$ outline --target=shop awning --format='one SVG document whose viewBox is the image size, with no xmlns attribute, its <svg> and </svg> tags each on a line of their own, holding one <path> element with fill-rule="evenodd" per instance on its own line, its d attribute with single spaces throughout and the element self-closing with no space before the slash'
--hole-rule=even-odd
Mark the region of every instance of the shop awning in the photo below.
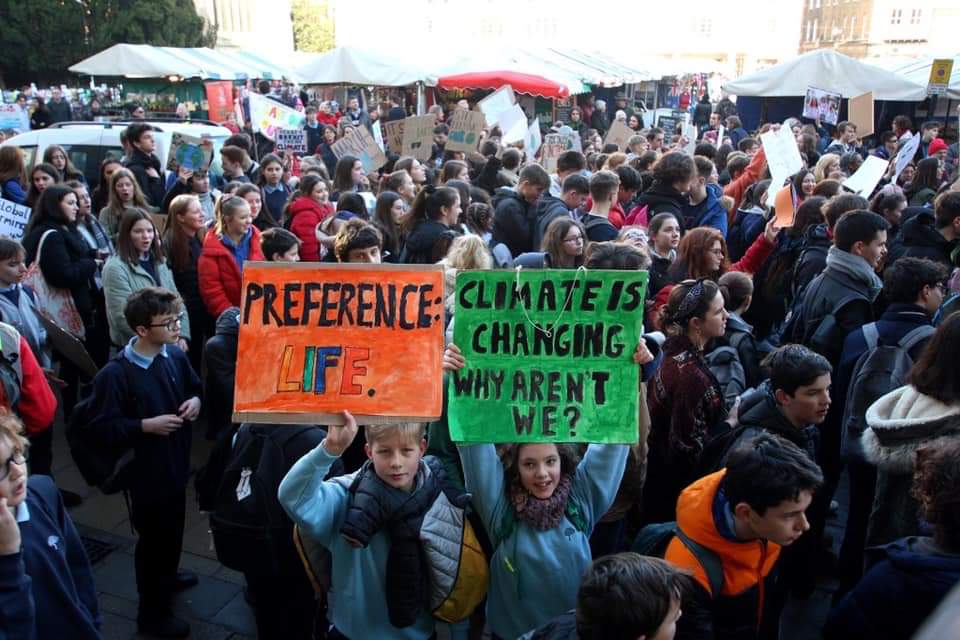
<svg viewBox="0 0 960 640">
<path fill-rule="evenodd" d="M 565 84 L 537 75 L 508 71 L 486 71 L 445 76 L 438 78 L 438 86 L 443 89 L 496 89 L 506 84 L 510 85 L 515 92 L 549 98 L 565 98 L 571 95 L 570 87 Z"/>
</svg>

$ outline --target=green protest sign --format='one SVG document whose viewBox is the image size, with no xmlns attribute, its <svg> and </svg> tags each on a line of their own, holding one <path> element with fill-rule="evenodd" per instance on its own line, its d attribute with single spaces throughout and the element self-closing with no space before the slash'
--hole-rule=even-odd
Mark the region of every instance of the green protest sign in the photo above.
<svg viewBox="0 0 960 640">
<path fill-rule="evenodd" d="M 469 271 L 457 273 L 454 342 L 463 352 L 467 367 L 448 376 L 448 408 L 451 439 L 458 442 L 570 442 L 637 443 L 639 368 L 632 359 L 642 334 L 642 320 L 648 273 L 632 271 L 592 271 L 578 270 Z"/>
</svg>

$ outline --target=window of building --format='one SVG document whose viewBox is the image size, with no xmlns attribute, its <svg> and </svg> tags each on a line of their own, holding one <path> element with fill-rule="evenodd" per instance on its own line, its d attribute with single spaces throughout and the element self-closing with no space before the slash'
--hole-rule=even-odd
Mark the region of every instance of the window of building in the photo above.
<svg viewBox="0 0 960 640">
<path fill-rule="evenodd" d="M 710 36 L 712 33 L 712 18 L 703 18 L 699 20 L 698 29 L 699 34 L 705 36 Z"/>
<path fill-rule="evenodd" d="M 818 19 L 814 19 L 813 28 L 813 39 L 815 40 L 819 40 L 818 21 Z"/>
<path fill-rule="evenodd" d="M 890 24 L 894 25 L 898 25 L 901 23 L 902 15 L 902 10 L 897 9 L 893 9 L 891 13 L 891 17 Z"/>
<path fill-rule="evenodd" d="M 850 21 L 850 39 L 856 39 L 856 15 L 852 15 Z"/>
<path fill-rule="evenodd" d="M 911 12 L 910 24 L 920 24 L 921 20 L 922 13 L 922 9 L 913 9 Z"/>
</svg>

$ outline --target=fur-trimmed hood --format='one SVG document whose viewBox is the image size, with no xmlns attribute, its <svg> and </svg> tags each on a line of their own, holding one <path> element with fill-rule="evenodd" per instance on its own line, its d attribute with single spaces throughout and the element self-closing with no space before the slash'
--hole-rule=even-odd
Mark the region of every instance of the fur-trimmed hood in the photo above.
<svg viewBox="0 0 960 640">
<path fill-rule="evenodd" d="M 912 473 L 916 449 L 920 447 L 960 438 L 960 405 L 948 405 L 921 393 L 912 386 L 906 385 L 881 397 L 868 408 L 865 416 L 868 427 L 864 433 L 861 440 L 867 460 L 885 471 L 896 473 Z"/>
</svg>

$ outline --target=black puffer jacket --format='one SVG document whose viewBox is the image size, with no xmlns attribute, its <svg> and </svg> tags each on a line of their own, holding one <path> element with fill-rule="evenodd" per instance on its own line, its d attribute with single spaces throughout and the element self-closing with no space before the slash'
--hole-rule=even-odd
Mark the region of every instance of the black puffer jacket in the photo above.
<svg viewBox="0 0 960 640">
<path fill-rule="evenodd" d="M 426 566 L 419 535 L 424 515 L 439 495 L 446 477 L 441 463 L 435 457 L 427 456 L 420 465 L 415 490 L 411 493 L 388 486 L 376 474 L 371 461 L 366 462 L 356 475 L 350 487 L 347 510 L 340 532 L 352 546 L 365 547 L 378 531 L 383 530 L 389 535 L 390 543 L 386 574 L 386 596 L 390 622 L 394 627 L 403 628 L 413 625 L 428 600 L 429 572 Z"/>
<path fill-rule="evenodd" d="M 648 206 L 647 217 L 648 221 L 658 213 L 668 212 L 674 215 L 681 224 L 683 220 L 682 211 L 684 204 L 688 202 L 684 195 L 671 186 L 655 180 L 653 185 L 646 191 L 637 197 L 636 201 L 639 206 Z"/>
<path fill-rule="evenodd" d="M 891 246 L 888 264 L 902 257 L 927 258 L 945 266 L 949 270 L 954 267 L 950 257 L 951 253 L 957 245 L 957 241 L 949 241 L 936 229 L 934 213 L 932 209 L 921 208 L 904 222 L 897 238 Z"/>
<path fill-rule="evenodd" d="M 519 193 L 513 189 L 504 187 L 497 190 L 493 201 L 495 209 L 494 224 L 492 233 L 494 242 L 506 244 L 513 257 L 536 249 L 533 245 L 533 232 L 536 222 L 537 211 L 535 203 L 531 204 L 521 197 Z"/>
<path fill-rule="evenodd" d="M 130 158 L 124 162 L 124 166 L 133 173 L 146 199 L 150 205 L 158 208 L 162 205 L 165 194 L 165 188 L 164 171 L 158 158 L 152 154 L 147 154 L 140 150 L 135 148 Z M 156 171 L 157 177 L 150 177 L 147 172 L 151 167 Z"/>
<path fill-rule="evenodd" d="M 207 370 L 203 380 L 207 414 L 207 438 L 213 439 L 225 429 L 232 429 L 232 415 L 238 343 L 239 319 L 240 310 L 236 307 L 231 307 L 222 312 L 216 322 L 215 335 L 208 340 L 204 346 L 204 358 Z"/>
<path fill-rule="evenodd" d="M 827 254 L 832 243 L 827 225 L 823 223 L 809 227 L 805 232 L 803 242 L 794 272 L 792 287 L 791 299 L 795 301 L 808 284 L 825 269 Z"/>
<path fill-rule="evenodd" d="M 812 460 L 816 460 L 816 455 L 819 444 L 819 432 L 815 425 L 806 425 L 802 427 L 796 427 L 788 421 L 780 409 L 774 397 L 769 381 L 766 381 L 757 389 L 744 395 L 741 401 L 738 421 L 742 431 L 729 447 L 728 452 L 733 450 L 737 445 L 766 432 L 786 438 L 803 450 Z"/>
<path fill-rule="evenodd" d="M 562 199 L 551 195 L 545 192 L 537 202 L 535 208 L 535 223 L 532 235 L 532 250 L 539 251 L 542 249 L 542 242 L 548 226 L 553 220 L 566 217 L 570 219 L 570 210 Z"/>
<path fill-rule="evenodd" d="M 409 264 L 433 264 L 445 256 L 438 255 L 435 249 L 437 242 L 443 235 L 454 233 L 450 228 L 439 222 L 432 220 L 425 220 L 416 226 L 410 233 L 405 242 L 400 261 Z"/>
</svg>

